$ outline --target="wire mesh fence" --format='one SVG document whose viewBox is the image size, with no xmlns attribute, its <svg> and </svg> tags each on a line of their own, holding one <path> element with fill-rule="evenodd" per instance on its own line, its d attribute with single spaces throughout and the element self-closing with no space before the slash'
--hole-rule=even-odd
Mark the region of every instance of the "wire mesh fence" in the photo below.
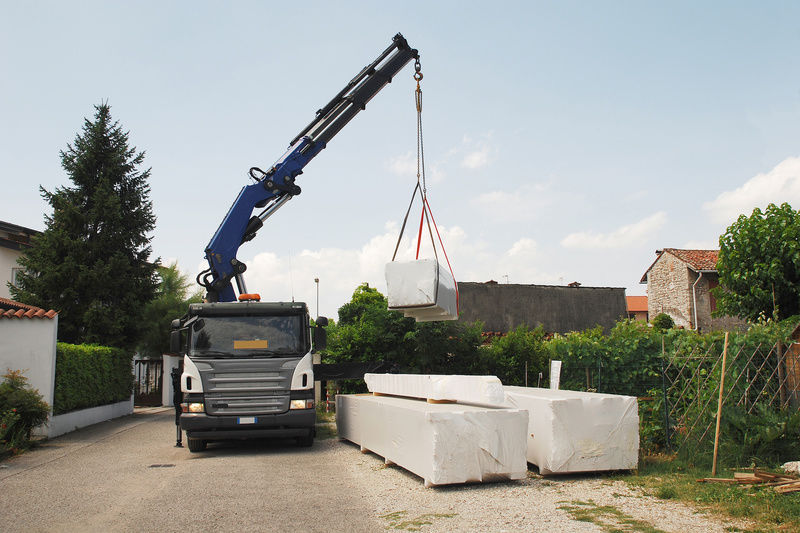
<svg viewBox="0 0 800 533">
<path fill-rule="evenodd" d="M 643 446 L 690 455 L 713 444 L 725 345 L 721 335 L 715 339 L 700 343 L 671 343 L 662 339 L 660 350 L 653 346 L 639 361 L 613 362 L 613 353 L 598 357 L 591 365 L 563 363 L 561 381 L 565 388 L 637 396 L 640 400 Z M 738 420 L 746 427 L 748 419 L 796 412 L 800 407 L 800 346 L 770 339 L 757 342 L 743 337 L 728 346 L 725 361 L 725 376 L 722 400 L 725 416 Z"/>
<path fill-rule="evenodd" d="M 687 353 L 665 354 L 664 381 L 665 436 L 668 447 L 684 452 L 704 448 L 714 436 L 716 416 L 719 408 L 720 385 L 723 385 L 721 405 L 729 412 L 735 411 L 744 416 L 753 416 L 759 412 L 796 409 L 798 398 L 798 373 L 800 366 L 796 355 L 780 341 L 773 343 L 744 344 L 727 348 L 717 341 L 704 350 L 693 349 Z M 725 379 L 722 378 L 724 360 Z"/>
</svg>

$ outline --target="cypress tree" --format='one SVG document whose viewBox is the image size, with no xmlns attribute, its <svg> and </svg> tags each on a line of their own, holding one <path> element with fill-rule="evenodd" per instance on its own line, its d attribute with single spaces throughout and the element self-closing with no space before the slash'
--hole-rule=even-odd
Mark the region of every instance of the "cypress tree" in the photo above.
<svg viewBox="0 0 800 533">
<path fill-rule="evenodd" d="M 142 310 L 153 297 L 157 283 L 155 274 L 158 261 L 150 262 L 150 234 L 155 226 L 149 184 L 150 169 L 140 170 L 145 154 L 128 145 L 128 135 L 111 116 L 109 104 L 96 105 L 94 120 L 85 119 L 82 130 L 60 155 L 62 165 L 73 185 L 50 192 L 40 186 L 40 193 L 53 209 L 52 215 L 45 215 L 46 230 L 33 240 L 31 248 L 18 261 L 26 271 L 20 276 L 19 287 L 11 287 L 13 297 L 22 302 L 59 311 L 58 340 L 73 343 L 96 343 L 109 346 L 132 347 L 140 336 Z"/>
</svg>

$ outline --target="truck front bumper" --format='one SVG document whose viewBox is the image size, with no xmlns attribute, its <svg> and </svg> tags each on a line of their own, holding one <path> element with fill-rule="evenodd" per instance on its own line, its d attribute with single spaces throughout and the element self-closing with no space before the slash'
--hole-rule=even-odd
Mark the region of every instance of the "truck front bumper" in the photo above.
<svg viewBox="0 0 800 533">
<path fill-rule="evenodd" d="M 180 417 L 180 428 L 186 432 L 188 438 L 210 440 L 217 440 L 247 438 L 290 437 L 305 437 L 310 435 L 314 430 L 316 419 L 316 409 L 296 409 L 282 414 L 247 417 L 243 416 L 211 416 L 204 413 L 182 413 Z"/>
</svg>

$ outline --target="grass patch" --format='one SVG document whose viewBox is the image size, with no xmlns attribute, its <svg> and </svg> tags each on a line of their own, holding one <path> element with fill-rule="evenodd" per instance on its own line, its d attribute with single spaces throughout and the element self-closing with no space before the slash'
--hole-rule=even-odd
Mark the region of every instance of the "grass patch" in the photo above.
<svg viewBox="0 0 800 533">
<path fill-rule="evenodd" d="M 665 533 L 664 531 L 656 528 L 647 522 L 636 519 L 616 508 L 608 505 L 600 506 L 591 500 L 583 501 L 564 502 L 559 508 L 567 512 L 577 521 L 592 523 L 602 528 L 609 533 L 620 532 L 643 533 Z"/>
<path fill-rule="evenodd" d="M 759 531 L 800 531 L 800 493 L 786 494 L 778 494 L 768 487 L 743 488 L 737 485 L 710 483 L 697 483 L 697 479 L 710 476 L 710 470 L 690 466 L 680 460 L 663 457 L 644 457 L 637 473 L 615 476 L 632 486 L 641 488 L 646 494 L 662 499 L 691 503 L 705 510 L 735 518 L 743 518 L 756 522 Z M 733 477 L 733 472 L 729 470 L 718 471 L 718 477 Z"/>
<path fill-rule="evenodd" d="M 434 519 L 447 518 L 452 518 L 457 514 L 451 514 L 433 513 L 423 514 L 413 518 L 408 518 L 408 511 L 399 511 L 380 516 L 388 522 L 386 529 L 402 530 L 409 531 L 420 531 L 423 525 L 432 525 Z"/>
<path fill-rule="evenodd" d="M 338 435 L 337 428 L 335 422 L 335 413 L 327 413 L 325 410 L 318 407 L 316 413 L 316 439 L 323 440 L 337 437 Z"/>
</svg>

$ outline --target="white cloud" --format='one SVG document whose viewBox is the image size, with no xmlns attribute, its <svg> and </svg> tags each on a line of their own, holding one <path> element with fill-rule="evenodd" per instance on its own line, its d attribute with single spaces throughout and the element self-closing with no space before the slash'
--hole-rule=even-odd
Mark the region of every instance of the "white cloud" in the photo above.
<svg viewBox="0 0 800 533">
<path fill-rule="evenodd" d="M 707 211 L 714 222 L 725 224 L 732 224 L 741 214 L 750 215 L 755 207 L 765 208 L 769 203 L 780 204 L 787 201 L 796 209 L 800 208 L 800 157 L 788 157 L 768 172 L 759 174 L 750 179 L 738 188 L 721 193 L 715 200 L 704 203 L 703 208 Z"/>
<path fill-rule="evenodd" d="M 463 167 L 474 170 L 487 166 L 489 161 L 489 149 L 488 145 L 484 145 L 467 153 L 463 158 L 461 164 Z"/>
<path fill-rule="evenodd" d="M 404 177 L 409 176 L 416 176 L 417 167 L 416 164 L 416 155 L 410 151 L 405 154 L 390 158 L 388 165 L 389 170 L 396 175 Z"/>
<path fill-rule="evenodd" d="M 690 240 L 683 245 L 683 249 L 711 250 L 719 248 L 719 242 L 712 240 Z"/>
<path fill-rule="evenodd" d="M 529 220 L 537 217 L 543 208 L 553 203 L 553 197 L 549 183 L 540 183 L 531 185 L 524 185 L 514 191 L 490 191 L 479 195 L 472 200 L 473 206 L 498 220 L 506 222 L 513 221 Z"/>
<path fill-rule="evenodd" d="M 264 301 L 302 301 L 307 303 L 312 314 L 316 314 L 316 285 L 313 278 L 319 278 L 320 307 L 319 314 L 335 318 L 339 307 L 350 300 L 353 290 L 365 281 L 386 295 L 384 275 L 385 264 L 391 260 L 400 226 L 394 222 L 386 224 L 383 232 L 372 237 L 361 247 L 352 249 L 336 248 L 324 248 L 316 250 L 304 250 L 291 256 L 279 256 L 273 253 L 260 253 L 246 262 L 248 267 L 245 277 L 250 291 L 260 293 Z M 459 281 L 485 281 L 493 279 L 504 283 L 506 275 L 511 283 L 555 283 L 563 273 L 547 274 L 537 271 L 538 245 L 531 238 L 520 238 L 505 251 L 498 253 L 490 248 L 488 243 L 469 238 L 461 227 L 438 227 L 454 274 Z M 416 249 L 416 233 L 408 237 L 408 229 L 401 243 L 396 260 L 414 260 Z M 423 234 L 420 258 L 434 257 L 429 238 Z M 437 239 L 438 256 L 441 263 L 448 264 Z"/>
<path fill-rule="evenodd" d="M 491 142 L 492 132 L 487 132 L 479 140 L 475 140 L 465 134 L 460 143 L 446 151 L 436 156 L 426 151 L 425 171 L 427 180 L 432 183 L 442 182 L 448 176 L 448 170 L 452 170 L 455 165 L 471 170 L 477 170 L 488 166 L 496 150 Z M 413 151 L 409 151 L 404 154 L 391 157 L 386 163 L 386 167 L 393 173 L 399 176 L 416 176 L 417 168 L 417 154 Z"/>
<path fill-rule="evenodd" d="M 561 240 L 561 245 L 567 248 L 594 249 L 605 249 L 624 248 L 629 246 L 641 244 L 656 231 L 666 223 L 666 213 L 658 212 L 636 223 L 623 226 L 610 233 L 597 233 L 592 231 L 571 233 Z"/>
<path fill-rule="evenodd" d="M 537 250 L 537 246 L 535 242 L 531 239 L 527 238 L 522 238 L 516 242 L 512 245 L 511 249 L 508 250 L 507 255 L 510 257 L 522 257 L 522 256 L 535 254 Z"/>
</svg>

